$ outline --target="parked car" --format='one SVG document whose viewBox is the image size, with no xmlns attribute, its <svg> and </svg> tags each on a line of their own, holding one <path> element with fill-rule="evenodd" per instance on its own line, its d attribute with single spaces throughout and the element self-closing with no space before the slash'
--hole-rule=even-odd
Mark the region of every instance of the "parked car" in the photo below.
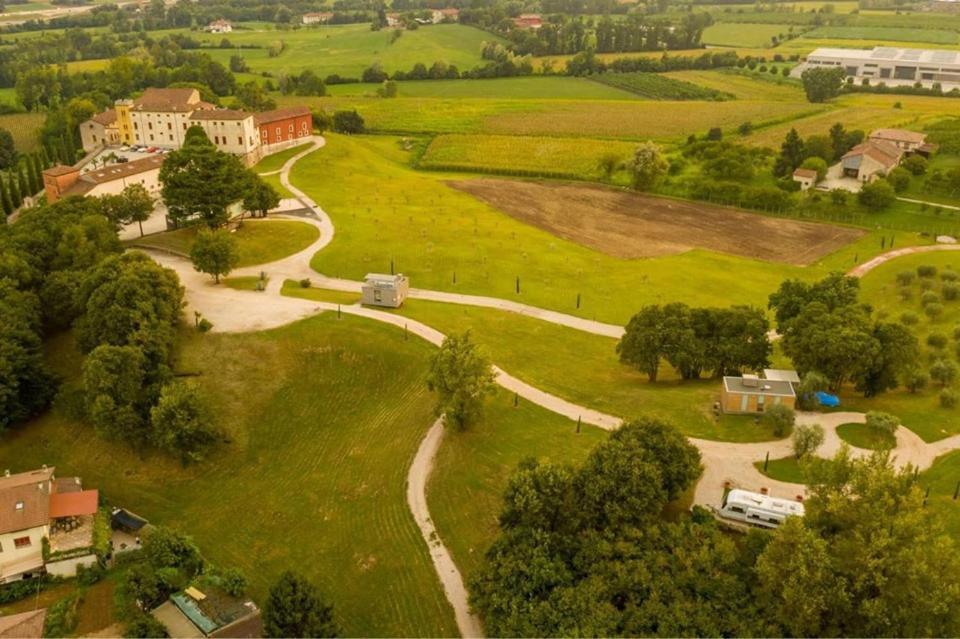
<svg viewBox="0 0 960 639">
<path fill-rule="evenodd" d="M 122 146 L 121 146 L 119 150 L 122 152 L 127 152 L 131 150 L 131 147 L 126 145 Z"/>
<path fill-rule="evenodd" d="M 129 158 L 125 157 L 118 157 L 116 160 L 117 163 L 125 163 L 129 162 Z"/>
<path fill-rule="evenodd" d="M 147 154 L 148 153 L 154 153 L 158 151 L 159 150 L 158 147 L 150 147 L 146 149 Z"/>
</svg>

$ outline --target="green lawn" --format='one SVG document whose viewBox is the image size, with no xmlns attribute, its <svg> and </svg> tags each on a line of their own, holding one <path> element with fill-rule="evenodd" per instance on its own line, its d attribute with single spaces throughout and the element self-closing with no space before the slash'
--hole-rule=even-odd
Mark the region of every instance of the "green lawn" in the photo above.
<svg viewBox="0 0 960 639">
<path fill-rule="evenodd" d="M 391 44 L 392 30 L 371 31 L 368 23 L 328 26 L 287 31 L 279 31 L 268 28 L 232 32 L 225 37 L 235 45 L 258 45 L 264 48 L 281 41 L 287 46 L 282 54 L 270 58 L 267 49 L 211 49 L 207 51 L 213 58 L 226 64 L 232 55 L 240 54 L 253 72 L 267 71 L 277 74 L 294 74 L 310 68 L 322 77 L 335 73 L 345 77 L 359 78 L 364 69 L 375 63 L 381 64 L 385 71 L 392 73 L 399 70 L 408 71 L 417 63 L 423 63 L 429 68 L 436 60 L 455 65 L 462 71 L 471 69 L 484 63 L 480 56 L 483 41 L 499 40 L 496 36 L 470 26 L 456 24 L 446 25 L 434 25 L 412 31 L 402 31 L 400 38 Z M 218 42 L 225 36 L 190 34 L 210 42 Z"/>
<path fill-rule="evenodd" d="M 890 27 L 871 27 L 825 26 L 804 34 L 804 37 L 823 39 L 841 39 L 892 41 L 941 44 L 956 44 L 958 40 L 957 32 L 951 30 Z"/>
<path fill-rule="evenodd" d="M 501 389 L 486 403 L 484 422 L 461 432 L 448 433 L 439 451 L 428 488 L 428 499 L 431 515 L 444 542 L 450 549 L 457 565 L 466 579 L 479 568 L 485 552 L 498 532 L 497 519 L 502 506 L 502 495 L 510 476 L 524 457 L 533 457 L 545 462 L 579 463 L 605 436 L 604 431 L 586 426 L 577 434 L 575 423 L 523 400 L 514 408 L 512 396 Z"/>
<path fill-rule="evenodd" d="M 627 260 L 610 257 L 518 222 L 468 195 L 445 185 L 443 174 L 418 172 L 408 167 L 410 154 L 401 150 L 395 138 L 328 136 L 326 148 L 299 161 L 292 171 L 292 180 L 330 214 L 338 232 L 330 245 L 312 259 L 312 267 L 327 275 L 359 279 L 371 271 L 389 272 L 392 259 L 395 269 L 410 275 L 413 287 L 492 295 L 591 318 L 624 324 L 643 304 L 681 300 L 693 305 L 752 304 L 765 307 L 768 294 L 786 277 L 816 278 L 835 268 L 846 269 L 880 251 L 879 236 L 870 235 L 828 257 L 816 266 L 804 268 L 755 261 L 699 250 L 657 259 Z M 516 277 L 521 279 L 521 294 L 516 294 Z M 575 307 L 578 293 L 582 295 L 580 308 Z M 331 175 L 339 176 L 336 180 L 322 178 Z"/>
<path fill-rule="evenodd" d="M 269 155 L 252 167 L 252 170 L 258 173 L 266 173 L 276 171 L 282 168 L 283 165 L 292 157 L 303 151 L 313 143 L 309 142 Z"/>
<path fill-rule="evenodd" d="M 925 345 L 926 337 L 934 332 L 946 335 L 949 341 L 944 353 L 935 356 L 954 360 L 958 342 L 953 338 L 954 327 L 960 323 L 960 301 L 943 301 L 943 315 L 931 321 L 925 314 L 920 299 L 922 291 L 917 278 L 910 287 L 910 300 L 901 300 L 895 274 L 904 271 L 914 271 L 921 265 L 934 265 L 941 271 L 951 266 L 960 273 L 960 253 L 944 252 L 906 256 L 893 260 L 873 270 L 861 280 L 862 299 L 872 305 L 879 314 L 891 320 L 899 320 L 904 312 L 915 315 L 919 322 L 910 328 L 918 337 L 921 344 L 921 366 L 935 357 L 933 349 Z M 841 397 L 845 405 L 854 410 L 881 410 L 900 417 L 904 426 L 910 428 L 926 441 L 933 441 L 960 432 L 959 409 L 948 409 L 941 407 L 938 400 L 939 388 L 932 386 L 915 394 L 902 390 L 892 391 L 867 400 L 853 393 Z M 935 293 L 940 291 L 942 284 L 938 274 L 932 285 Z"/>
<path fill-rule="evenodd" d="M 774 480 L 793 483 L 804 483 L 804 469 L 795 456 L 789 456 L 784 458 L 769 460 L 766 470 L 764 470 L 764 460 L 755 462 L 754 465 L 760 472 Z"/>
<path fill-rule="evenodd" d="M 941 517 L 947 530 L 956 538 L 960 539 L 960 501 L 953 499 L 954 494 L 960 484 L 960 451 L 953 451 L 938 458 L 930 468 L 920 474 L 921 485 L 930 490 L 928 501 L 928 507 Z"/>
<path fill-rule="evenodd" d="M 506 98 L 544 100 L 555 99 L 588 100 L 631 100 L 640 99 L 633 93 L 595 82 L 585 78 L 561 76 L 525 77 L 484 79 L 405 81 L 398 82 L 398 96 L 405 98 L 409 97 L 502 99 Z M 337 84 L 327 86 L 328 94 L 334 96 L 375 96 L 380 84 Z"/>
<path fill-rule="evenodd" d="M 233 235 L 237 239 L 238 249 L 238 268 L 272 262 L 297 252 L 307 247 L 318 238 L 319 232 L 316 227 L 302 222 L 284 220 L 256 221 L 247 220 Z M 131 242 L 134 246 L 145 246 L 167 250 L 179 254 L 188 255 L 198 229 L 194 226 L 139 238 Z"/>
<path fill-rule="evenodd" d="M 538 175 L 561 176 L 579 179 L 601 181 L 606 179 L 599 166 L 599 160 L 609 154 L 615 156 L 619 162 L 626 162 L 633 154 L 636 143 L 608 140 L 591 140 L 580 138 L 469 135 L 441 135 L 433 139 L 418 164 L 419 168 L 435 170 L 458 170 L 509 175 Z M 626 183 L 628 177 L 624 174 L 621 181 Z"/>
<path fill-rule="evenodd" d="M 19 106 L 19 100 L 15 88 L 11 87 L 9 88 L 0 88 L 0 104 L 14 106 Z"/>
<path fill-rule="evenodd" d="M 739 47 L 767 47 L 772 45 L 772 38 L 787 34 L 790 30 L 790 25 L 784 24 L 744 24 L 719 22 L 708 27 L 703 31 L 702 42 L 708 45 Z"/>
<path fill-rule="evenodd" d="M 399 313 L 420 321 L 446 334 L 457 333 L 469 329 L 474 337 L 488 352 L 493 362 L 511 374 L 538 388 L 584 406 L 628 419 L 655 417 L 671 422 L 686 435 L 724 441 L 762 441 L 774 439 L 771 430 L 755 425 L 749 416 L 724 416 L 717 420 L 712 415 L 712 404 L 719 399 L 720 384 L 718 380 L 680 381 L 667 364 L 663 364 L 658 382 L 650 385 L 645 376 L 619 362 L 615 352 L 616 340 L 591 334 L 503 311 L 408 299 Z"/>
<path fill-rule="evenodd" d="M 220 281 L 227 287 L 239 290 L 256 291 L 258 285 L 261 280 L 260 276 L 239 276 L 224 278 Z"/>
<path fill-rule="evenodd" d="M 891 449 L 896 447 L 896 437 L 892 434 L 866 425 L 862 423 L 846 423 L 838 426 L 836 430 L 839 437 L 853 446 L 870 450 Z"/>
<path fill-rule="evenodd" d="M 4 436 L 0 451 L 1 467 L 18 471 L 50 463 L 66 474 L 77 474 L 112 503 L 125 505 L 157 524 L 171 525 L 190 534 L 214 564 L 241 567 L 251 580 L 253 594 L 262 603 L 269 585 L 285 569 L 295 569 L 307 575 L 333 603 L 346 636 L 452 636 L 457 632 L 452 613 L 435 574 L 426 547 L 405 502 L 405 480 L 409 465 L 434 416 L 425 378 L 433 347 L 420 340 L 404 340 L 402 331 L 370 321 L 328 313 L 272 331 L 234 335 L 185 331 L 176 371 L 195 374 L 229 440 L 203 463 L 183 468 L 177 460 L 148 451 L 140 452 L 97 438 L 91 430 L 54 411 Z M 68 339 L 55 340 L 51 356 L 60 374 L 76 374 L 77 357 Z"/>
<path fill-rule="evenodd" d="M 282 290 L 282 294 L 287 296 L 346 305 L 350 305 L 359 303 L 361 297 L 360 293 L 327 289 L 315 288 L 303 288 L 300 283 L 292 280 L 287 280 L 283 283 Z"/>
</svg>

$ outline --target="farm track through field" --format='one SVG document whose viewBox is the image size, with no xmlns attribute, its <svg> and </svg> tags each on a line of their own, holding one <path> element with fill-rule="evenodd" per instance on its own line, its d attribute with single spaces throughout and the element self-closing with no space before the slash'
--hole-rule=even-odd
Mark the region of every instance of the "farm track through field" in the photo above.
<svg viewBox="0 0 960 639">
<path fill-rule="evenodd" d="M 310 256 L 330 243 L 335 230 L 329 216 L 317 204 L 289 182 L 289 172 L 298 159 L 324 146 L 324 139 L 316 137 L 312 146 L 286 161 L 280 174 L 281 182 L 315 213 L 321 234 L 315 243 L 294 255 L 275 262 L 237 271 L 267 271 L 272 278 L 265 294 L 214 286 L 205 276 L 197 273 L 186 259 L 154 253 L 154 259 L 177 272 L 186 289 L 187 305 L 212 321 L 217 331 L 243 332 L 274 327 L 325 311 L 341 313 L 386 323 L 438 346 L 446 336 L 428 325 L 403 316 L 366 307 L 305 300 L 279 294 L 283 280 L 319 276 L 309 267 Z M 719 504 L 726 483 L 756 489 L 766 487 L 783 496 L 803 495 L 804 486 L 776 481 L 762 475 L 753 465 L 768 452 L 773 459 L 791 454 L 790 439 L 744 444 L 688 438 L 701 452 L 705 472 L 695 488 L 694 503 L 705 505 Z M 439 421 L 427 433 L 407 474 L 409 508 L 429 549 L 439 579 L 454 610 L 459 630 L 465 636 L 479 636 L 479 621 L 471 614 L 463 580 L 433 525 L 426 505 L 425 490 L 434 457 L 444 431 Z M 514 312 L 575 329 L 613 337 L 622 335 L 622 328 L 499 299 L 468 296 L 436 291 L 415 291 L 414 297 L 451 303 L 483 306 Z M 619 427 L 622 418 L 590 409 L 538 389 L 494 366 L 497 384 L 513 393 L 566 418 L 610 431 Z M 928 444 L 907 428 L 897 430 L 897 447 L 893 452 L 898 465 L 912 464 L 925 469 L 940 455 L 960 447 L 960 434 Z M 822 423 L 828 435 L 821 453 L 829 454 L 840 448 L 840 440 L 834 429 L 841 423 L 863 421 L 862 413 L 799 413 L 798 423 Z M 891 258 L 927 250 L 958 250 L 960 246 L 945 245 L 894 250 L 850 272 L 859 276 Z M 321 278 L 324 284 L 340 290 L 358 290 L 360 282 Z M 869 452 L 854 448 L 854 454 L 861 455 Z"/>
</svg>

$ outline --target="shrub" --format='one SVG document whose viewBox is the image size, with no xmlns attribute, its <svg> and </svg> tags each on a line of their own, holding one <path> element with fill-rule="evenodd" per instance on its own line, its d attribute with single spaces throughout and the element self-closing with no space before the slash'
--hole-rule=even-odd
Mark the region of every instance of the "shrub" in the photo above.
<svg viewBox="0 0 960 639">
<path fill-rule="evenodd" d="M 907 157 L 901 164 L 901 166 L 915 176 L 923 175 L 927 171 L 928 163 L 926 159 L 919 155 L 915 154 Z"/>
<path fill-rule="evenodd" d="M 356 110 L 342 110 L 334 112 L 332 123 L 332 127 L 335 132 L 347 134 L 360 134 L 365 132 L 365 124 L 363 119 Z"/>
<path fill-rule="evenodd" d="M 901 314 L 900 317 L 900 322 L 905 325 L 910 326 L 915 325 L 919 322 L 919 318 L 915 313 L 907 311 Z"/>
<path fill-rule="evenodd" d="M 943 349 L 947 344 L 948 340 L 945 334 L 939 333 L 931 333 L 926 340 L 927 345 L 933 348 L 938 349 Z"/>
<path fill-rule="evenodd" d="M 845 189 L 835 188 L 830 191 L 831 202 L 835 205 L 839 206 L 843 206 L 847 204 L 848 197 L 848 193 Z"/>
<path fill-rule="evenodd" d="M 311 286 L 311 280 L 308 278 L 304 278 L 299 281 L 299 284 L 301 288 L 310 288 Z"/>
<path fill-rule="evenodd" d="M 943 281 L 948 282 L 954 282 L 960 279 L 960 275 L 955 271 L 949 269 L 945 269 L 945 270 L 941 272 L 940 277 Z"/>
<path fill-rule="evenodd" d="M 782 404 L 776 404 L 766 409 L 761 418 L 761 423 L 771 427 L 773 434 L 777 437 L 786 437 L 792 432 L 795 421 L 795 414 L 794 410 Z"/>
<path fill-rule="evenodd" d="M 204 333 L 208 332 L 213 328 L 213 324 L 205 318 L 201 318 L 198 322 L 196 327 L 199 332 Z"/>
<path fill-rule="evenodd" d="M 886 179 L 898 194 L 906 190 L 909 186 L 911 177 L 911 173 L 905 169 L 900 167 L 895 167 L 886 177 Z"/>
<path fill-rule="evenodd" d="M 944 300 L 953 301 L 960 297 L 960 285 L 952 282 L 945 282 L 942 286 L 941 291 Z"/>
<path fill-rule="evenodd" d="M 871 211 L 877 212 L 885 209 L 891 205 L 896 199 L 896 192 L 891 184 L 885 180 L 878 180 L 864 185 L 858 195 L 858 200 L 861 205 Z"/>
<path fill-rule="evenodd" d="M 911 300 L 913 297 L 913 291 L 908 287 L 901 287 L 898 292 L 900 299 L 905 302 Z"/>
<path fill-rule="evenodd" d="M 891 414 L 879 411 L 869 411 L 866 415 L 866 425 L 867 427 L 891 434 L 895 432 L 898 427 L 900 422 L 899 418 Z"/>
<path fill-rule="evenodd" d="M 911 285 L 915 278 L 914 272 L 910 271 L 900 271 L 896 276 L 896 280 L 898 284 L 902 286 L 906 286 Z"/>
<path fill-rule="evenodd" d="M 941 407 L 946 408 L 954 408 L 960 399 L 960 395 L 955 391 L 948 389 L 943 389 L 939 395 L 939 402 Z"/>
<path fill-rule="evenodd" d="M 957 364 L 952 361 L 944 359 L 938 359 L 931 366 L 929 375 L 931 379 L 935 381 L 944 387 L 952 383 L 957 378 L 958 372 Z"/>
<path fill-rule="evenodd" d="M 956 340 L 960 340 L 960 325 L 956 325 L 953 330 L 952 334 L 954 339 Z"/>
<path fill-rule="evenodd" d="M 924 309 L 925 314 L 931 319 L 935 319 L 941 315 L 943 311 L 943 305 L 938 303 L 932 303 L 925 306 Z"/>
<path fill-rule="evenodd" d="M 818 424 L 806 424 L 797 426 L 793 434 L 792 446 L 796 458 L 800 459 L 814 453 L 823 443 L 825 437 L 823 428 Z"/>
<path fill-rule="evenodd" d="M 931 304 L 938 303 L 940 302 L 940 298 L 935 292 L 931 291 L 925 291 L 921 296 L 921 304 L 925 306 Z"/>
<path fill-rule="evenodd" d="M 910 393 L 914 393 L 926 387 L 929 381 L 929 377 L 927 373 L 917 367 L 908 371 L 905 375 L 903 381 L 904 386 L 908 389 Z"/>
<path fill-rule="evenodd" d="M 166 627 L 158 620 L 151 615 L 141 613 L 128 623 L 124 631 L 123 636 L 128 639 L 161 639 L 169 636 Z"/>
<path fill-rule="evenodd" d="M 917 273 L 920 278 L 932 278 L 936 276 L 937 272 L 937 268 L 932 265 L 921 265 L 916 268 Z"/>
<path fill-rule="evenodd" d="M 80 593 L 77 590 L 48 608 L 44 624 L 43 637 L 66 637 L 75 629 L 78 619 L 78 609 L 81 599 Z"/>
</svg>

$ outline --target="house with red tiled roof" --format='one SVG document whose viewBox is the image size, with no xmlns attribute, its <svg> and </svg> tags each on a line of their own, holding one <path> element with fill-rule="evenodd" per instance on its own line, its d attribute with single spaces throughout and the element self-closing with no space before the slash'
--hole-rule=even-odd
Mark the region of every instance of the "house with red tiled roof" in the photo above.
<svg viewBox="0 0 960 639">
<path fill-rule="evenodd" d="M 46 608 L 17 614 L 0 616 L 0 639 L 40 639 L 43 635 L 44 624 L 46 617 Z"/>
<path fill-rule="evenodd" d="M 861 182 L 869 182 L 876 178 L 887 174 L 891 170 L 898 166 L 904 154 L 903 150 L 888 142 L 877 140 L 870 140 L 854 147 L 841 158 L 843 176 L 855 178 Z"/>
<path fill-rule="evenodd" d="M 302 15 L 302 23 L 306 25 L 315 24 L 325 24 L 329 22 L 329 20 L 333 18 L 334 14 L 331 12 L 309 12 Z"/>
<path fill-rule="evenodd" d="M 7 471 L 0 479 L 0 585 L 36 576 L 44 572 L 62 576 L 73 576 L 78 566 L 89 566 L 97 562 L 94 546 L 94 519 L 97 513 L 99 498 L 97 490 L 83 490 L 79 478 L 55 478 L 54 468 L 45 468 L 16 474 Z M 44 557 L 43 544 L 46 538 L 49 552 Z"/>
</svg>

